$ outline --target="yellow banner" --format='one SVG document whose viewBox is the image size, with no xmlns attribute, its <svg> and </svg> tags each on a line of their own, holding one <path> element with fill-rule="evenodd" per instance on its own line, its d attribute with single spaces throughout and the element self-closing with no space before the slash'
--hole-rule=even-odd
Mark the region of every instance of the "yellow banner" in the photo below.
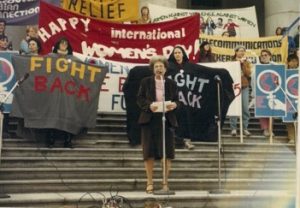
<svg viewBox="0 0 300 208">
<path fill-rule="evenodd" d="M 138 0 L 100 0 L 102 1 L 96 0 L 61 0 L 62 8 L 63 8 L 69 11 L 86 16 L 98 19 L 109 21 L 117 22 L 136 21 L 139 16 L 139 7 Z"/>
<path fill-rule="evenodd" d="M 255 38 L 241 38 L 225 37 L 205 35 L 201 34 L 199 40 L 200 46 L 203 41 L 209 42 L 211 46 L 213 55 L 215 56 L 216 61 L 223 61 L 221 62 L 231 61 L 234 54 L 234 48 L 239 45 L 243 45 L 246 49 L 246 57 L 254 64 L 259 63 L 258 58 L 262 49 L 268 49 L 272 54 L 272 61 L 279 63 L 285 64 L 287 59 L 288 53 L 288 42 L 287 37 L 282 39 L 282 36 L 275 36 Z"/>
</svg>

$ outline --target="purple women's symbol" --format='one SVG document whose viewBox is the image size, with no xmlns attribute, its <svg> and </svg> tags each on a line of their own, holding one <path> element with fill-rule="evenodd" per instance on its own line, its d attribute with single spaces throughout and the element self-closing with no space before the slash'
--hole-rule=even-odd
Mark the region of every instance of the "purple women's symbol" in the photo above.
<svg viewBox="0 0 300 208">
<path fill-rule="evenodd" d="M 280 89 L 280 85 L 282 82 L 280 75 L 275 71 L 271 70 L 263 70 L 257 77 L 257 86 L 259 89 L 261 91 L 266 94 L 272 94 L 276 92 Z"/>
<path fill-rule="evenodd" d="M 289 77 L 288 77 L 286 81 L 287 85 L 286 91 L 288 95 L 292 98 L 297 99 L 298 95 L 298 84 L 299 84 L 298 80 L 298 76 L 299 75 L 295 74 L 293 75 Z"/>
</svg>

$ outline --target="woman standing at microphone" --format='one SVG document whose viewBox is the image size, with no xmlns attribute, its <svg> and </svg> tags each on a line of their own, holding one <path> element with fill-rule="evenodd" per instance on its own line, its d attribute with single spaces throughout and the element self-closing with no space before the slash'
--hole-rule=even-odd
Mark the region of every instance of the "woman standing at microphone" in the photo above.
<svg viewBox="0 0 300 208">
<path fill-rule="evenodd" d="M 249 107 L 249 90 L 251 75 L 251 63 L 246 59 L 245 55 L 246 49 L 244 46 L 240 45 L 235 48 L 235 53 L 232 59 L 234 61 L 239 61 L 241 66 L 241 86 L 242 106 L 242 111 L 243 129 L 243 133 L 245 136 L 249 136 L 252 134 L 247 130 L 250 116 Z M 231 117 L 230 120 L 230 126 L 232 131 L 231 132 L 232 136 L 236 136 L 237 134 L 237 117 Z"/>
<path fill-rule="evenodd" d="M 174 132 L 173 128 L 178 127 L 176 116 L 174 111 L 179 105 L 176 83 L 172 80 L 164 77 L 168 64 L 167 59 L 162 56 L 155 56 L 150 61 L 150 69 L 154 71 L 154 76 L 147 77 L 142 80 L 137 97 L 137 105 L 141 108 L 141 112 L 138 123 L 141 125 L 141 136 L 144 162 L 147 178 L 147 182 L 146 193 L 153 193 L 153 172 L 154 160 L 161 160 L 163 156 L 162 118 L 163 114 L 162 112 L 157 112 L 158 106 L 153 103 L 157 101 L 161 102 L 164 101 L 172 101 L 166 105 L 165 114 L 166 119 L 165 124 L 166 172 L 166 178 L 168 178 L 171 165 L 171 159 L 174 159 L 175 154 L 175 150 Z M 163 190 L 167 191 L 169 189 L 168 184 L 163 184 Z"/>
</svg>

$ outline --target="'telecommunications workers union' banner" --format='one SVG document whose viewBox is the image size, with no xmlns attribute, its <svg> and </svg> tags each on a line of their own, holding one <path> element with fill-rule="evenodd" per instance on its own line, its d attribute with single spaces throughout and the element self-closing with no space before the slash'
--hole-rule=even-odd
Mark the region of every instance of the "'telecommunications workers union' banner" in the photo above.
<svg viewBox="0 0 300 208">
<path fill-rule="evenodd" d="M 288 51 L 288 42 L 286 37 L 282 39 L 282 36 L 274 36 L 258 38 L 241 38 L 221 37 L 205 35 L 200 35 L 200 45 L 204 40 L 210 43 L 212 50 L 212 52 L 217 62 L 218 61 L 224 62 L 227 61 L 231 61 L 234 54 L 234 49 L 239 45 L 243 45 L 246 49 L 246 58 L 254 64 L 259 63 L 258 58 L 262 49 L 268 49 L 272 54 L 272 61 L 279 63 L 285 63 L 287 59 Z"/>
<path fill-rule="evenodd" d="M 39 35 L 43 43 L 43 54 L 51 52 L 54 43 L 64 35 L 70 42 L 74 51 L 87 56 L 97 57 L 115 61 L 137 63 L 148 63 L 150 58 L 159 54 L 168 57 L 175 45 L 179 44 L 184 48 L 188 55 L 190 60 L 196 62 L 198 53 L 199 35 L 199 15 L 192 16 L 177 20 L 162 23 L 137 25 L 129 24 L 121 24 L 113 23 L 92 19 L 88 17 L 72 13 L 54 6 L 41 2 L 40 6 Z"/>
</svg>

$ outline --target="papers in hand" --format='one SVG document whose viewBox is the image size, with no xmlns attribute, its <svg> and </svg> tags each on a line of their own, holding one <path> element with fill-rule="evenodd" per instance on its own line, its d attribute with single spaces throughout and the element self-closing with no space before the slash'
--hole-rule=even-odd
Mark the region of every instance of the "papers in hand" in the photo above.
<svg viewBox="0 0 300 208">
<path fill-rule="evenodd" d="M 162 101 L 158 102 L 153 102 L 152 105 L 157 107 L 156 111 L 155 112 L 155 113 L 162 112 L 163 112 L 163 102 Z M 166 101 L 164 102 L 165 104 L 165 108 L 164 109 L 166 113 L 167 109 L 166 106 L 172 103 L 172 101 Z"/>
</svg>

